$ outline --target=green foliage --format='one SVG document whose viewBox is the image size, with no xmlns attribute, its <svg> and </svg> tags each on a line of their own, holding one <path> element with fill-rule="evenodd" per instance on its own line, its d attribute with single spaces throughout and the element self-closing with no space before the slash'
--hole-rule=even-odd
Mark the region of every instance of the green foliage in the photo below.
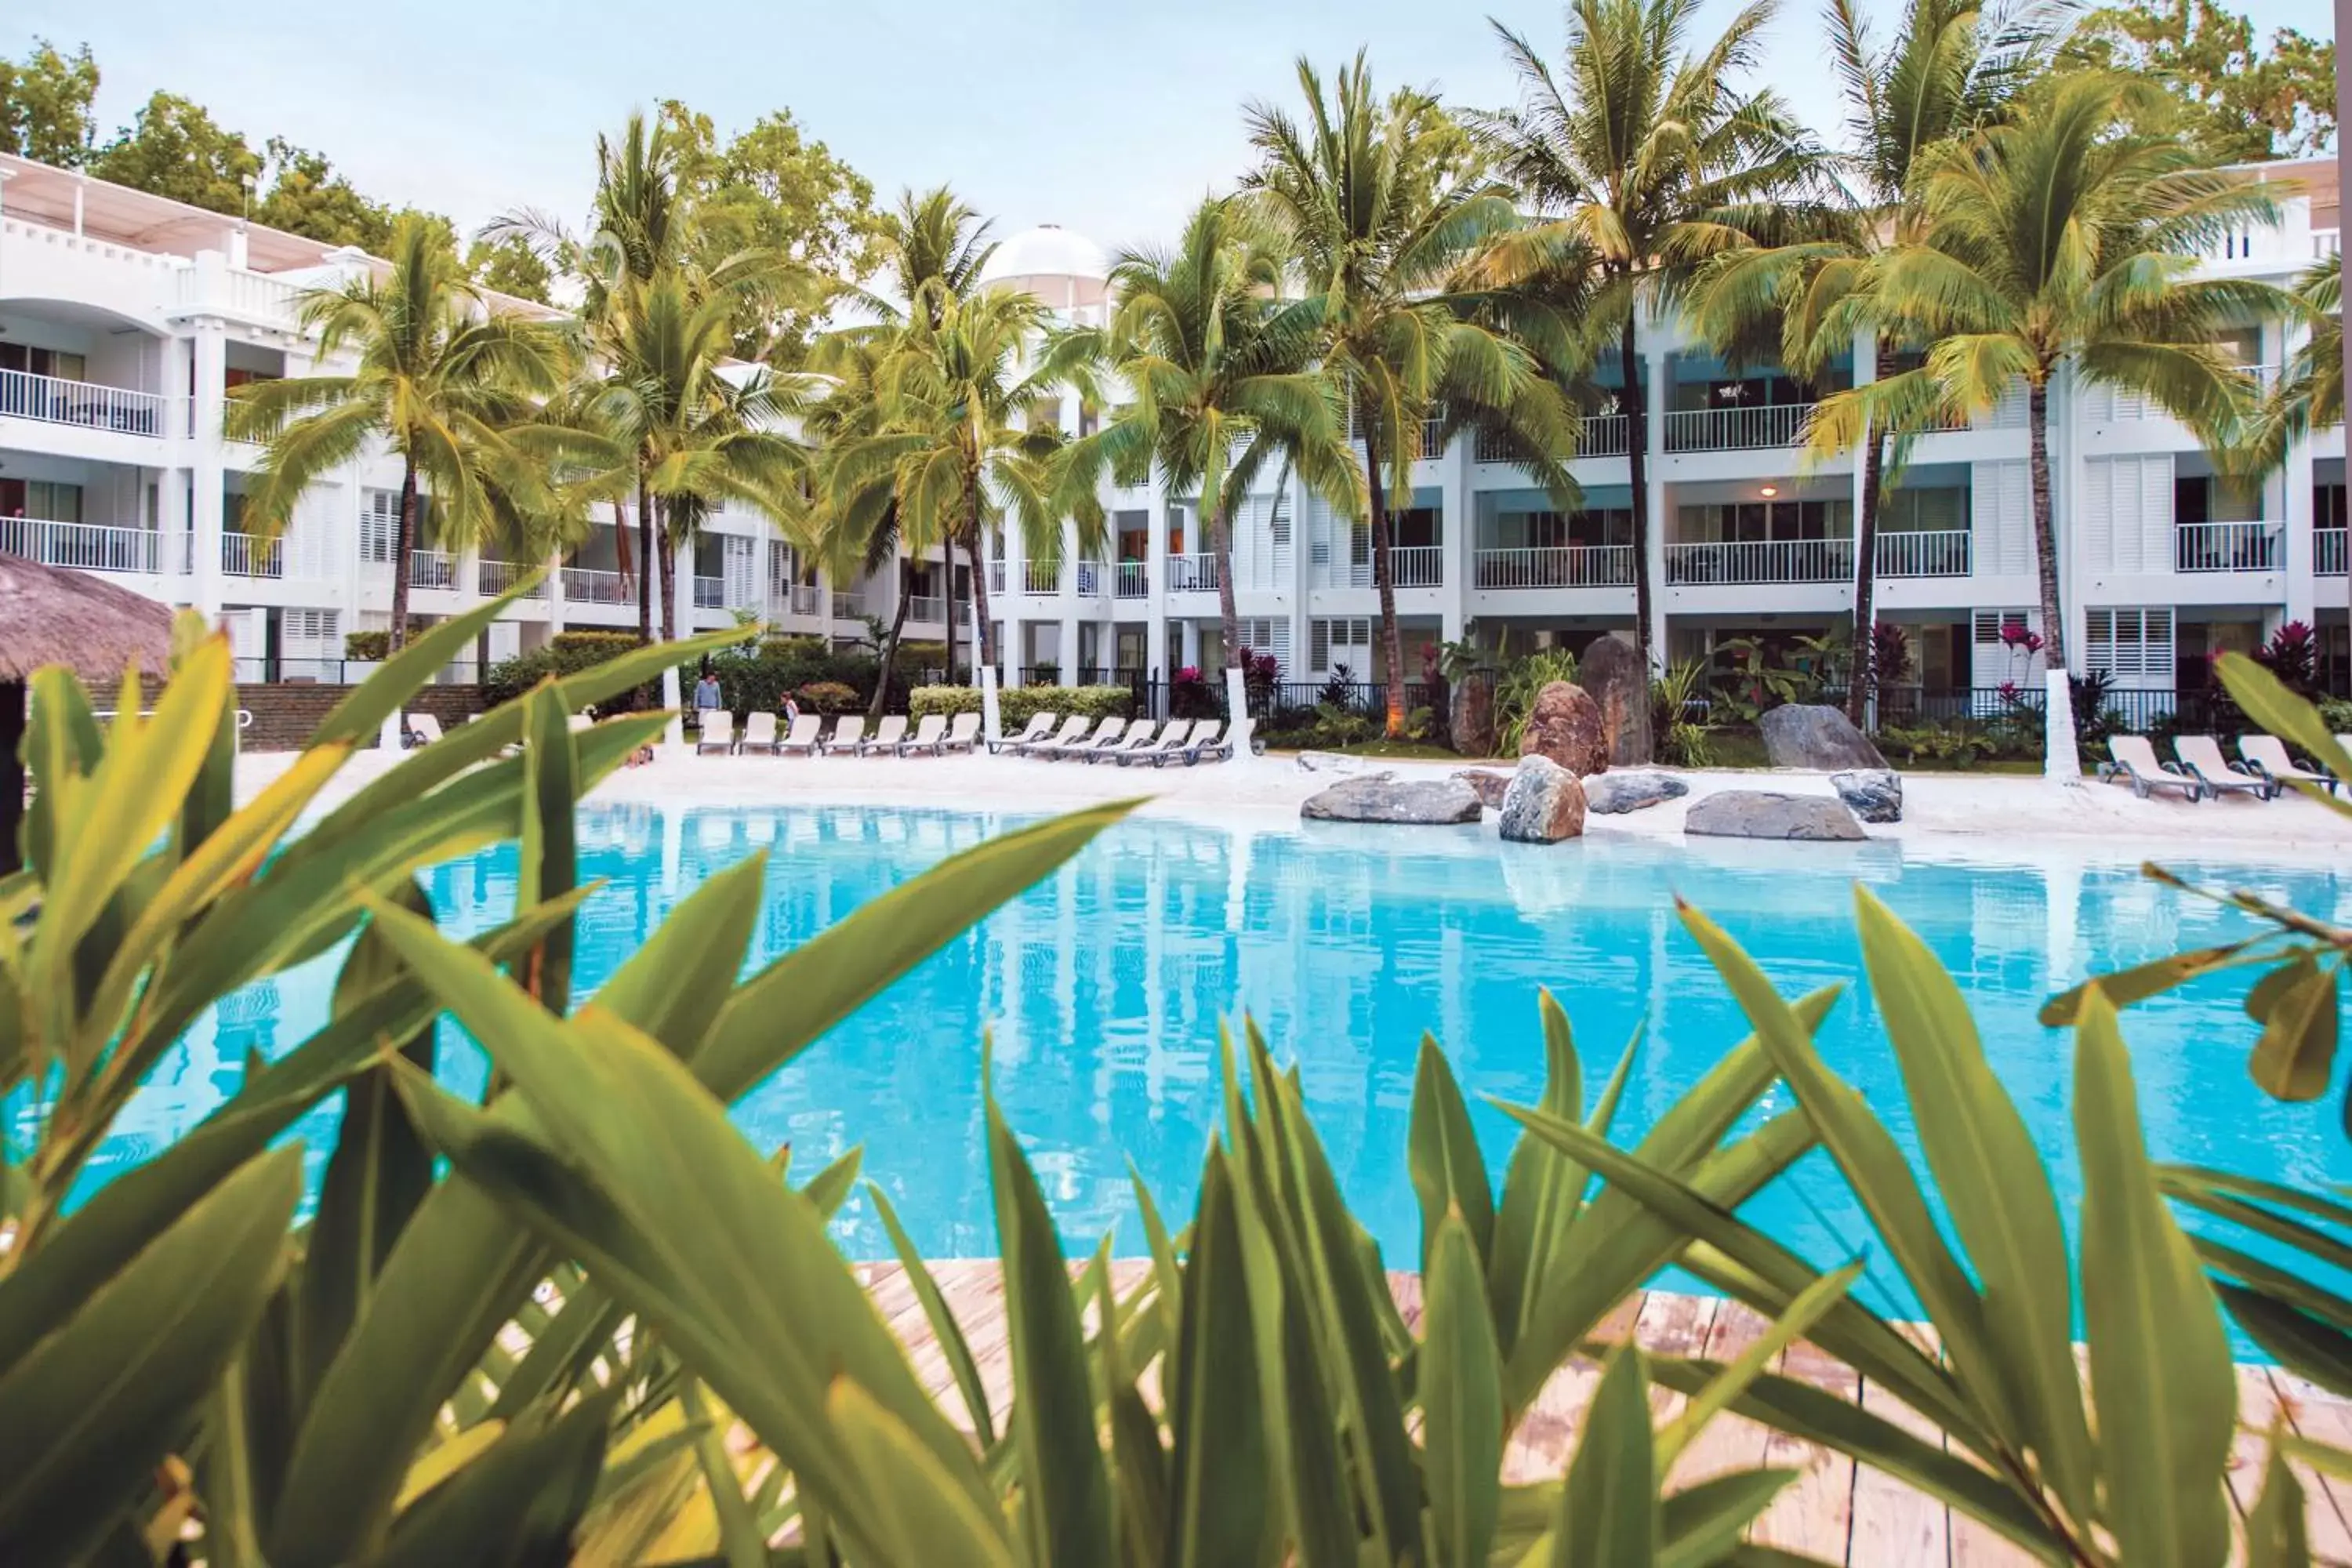
<svg viewBox="0 0 2352 1568">
<path fill-rule="evenodd" d="M 1899 766 L 1962 769 L 2001 755 L 2006 750 L 2000 736 L 1985 726 L 1964 721 L 1947 723 L 1927 723 L 1916 726 L 1884 726 L 1872 737 L 1886 759 Z"/>
<path fill-rule="evenodd" d="M 1326 701 L 1307 710 L 1286 709 L 1272 715 L 1262 735 L 1268 746 L 1276 749 L 1337 750 L 1364 745 L 1381 736 L 1381 724 L 1361 710 Z"/>
<path fill-rule="evenodd" d="M 863 706 L 865 701 L 856 688 L 840 681 L 820 680 L 799 687 L 793 695 L 802 710 L 828 715 L 840 714 Z"/>
<path fill-rule="evenodd" d="M 644 647 L 643 639 L 631 633 L 605 631 L 579 631 L 556 634 L 544 647 L 493 665 L 483 676 L 484 701 L 494 707 L 509 702 L 550 678 L 562 679 L 596 667 Z M 624 691 L 602 706 L 608 711 L 651 708 L 659 699 L 657 681 Z"/>
<path fill-rule="evenodd" d="M 473 240 L 466 253 L 466 269 L 474 281 L 485 289 L 543 304 L 552 304 L 551 290 L 553 280 L 552 269 L 532 247 L 517 235 L 502 235 Z"/>
<path fill-rule="evenodd" d="M 1497 751 L 1504 756 L 1517 756 L 1536 701 L 1544 687 L 1558 681 L 1574 683 L 1578 667 L 1574 654 L 1562 647 L 1538 650 L 1505 662 L 1494 683 L 1493 706 Z"/>
<path fill-rule="evenodd" d="M 362 661 L 380 661 L 388 656 L 390 635 L 387 629 L 362 629 L 346 633 L 344 638 L 344 658 Z M 516 692 L 520 689 L 530 682 L 517 682 Z"/>
<path fill-rule="evenodd" d="M 2274 29 L 2265 50 L 2250 19 L 2210 0 L 2127 0 L 2093 11 L 2076 23 L 2061 54 L 2061 67 L 2114 69 L 2158 79 L 2168 90 L 2154 110 L 2154 127 L 2178 135 L 2210 163 L 2228 163 L 2312 155 L 2326 147 L 2335 132 L 2335 43 L 2289 27 Z"/>
<path fill-rule="evenodd" d="M 1669 666 L 1664 674 L 1650 683 L 1653 725 L 1659 760 L 1672 766 L 1696 767 L 1709 766 L 1713 752 L 1701 703 L 1706 696 L 1706 665 L 1703 660 L 1686 660 Z"/>
<path fill-rule="evenodd" d="M 36 37 L 21 62 L 0 58 L 0 151 L 58 166 L 78 167 L 87 159 L 94 138 L 92 105 L 100 75 L 87 44 L 70 55 L 61 51 L 47 38 Z"/>
<path fill-rule="evenodd" d="M 722 700 L 739 720 L 754 711 L 780 712 L 786 694 L 792 694 L 810 711 L 840 712 L 864 707 L 872 698 L 878 677 L 878 662 L 869 651 L 835 650 L 817 637 L 769 639 L 753 650 L 732 651 L 713 658 L 709 665 L 719 681 Z M 845 701 L 834 691 L 825 700 L 841 705 L 821 709 L 801 694 L 818 686 L 845 689 L 851 696 Z M 680 679 L 688 688 L 699 677 L 700 666 L 681 665 Z M 893 682 L 893 696 L 904 689 L 902 683 Z"/>
</svg>

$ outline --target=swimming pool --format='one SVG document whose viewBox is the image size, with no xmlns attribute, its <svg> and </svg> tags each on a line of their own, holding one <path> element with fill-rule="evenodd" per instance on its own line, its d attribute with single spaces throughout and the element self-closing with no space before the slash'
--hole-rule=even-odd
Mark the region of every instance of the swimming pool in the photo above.
<svg viewBox="0 0 2352 1568">
<path fill-rule="evenodd" d="M 1722 922 L 1785 991 L 1855 982 L 1821 1034 L 1825 1055 L 1916 1152 L 1898 1073 L 1869 1019 L 1851 917 L 1850 883 L 1865 881 L 1927 940 L 1969 994 L 1991 1057 L 2049 1161 L 2070 1226 L 2080 1191 L 2067 1113 L 2072 1038 L 2033 1020 L 2043 999 L 2090 973 L 2224 938 L 2240 917 L 2146 882 L 2130 861 L 2057 855 L 1958 861 L 1893 845 L 1679 844 L 1600 837 L 1560 847 L 1504 845 L 1488 830 L 1215 826 L 1140 818 L 1116 826 L 1061 871 L 927 963 L 740 1104 L 737 1121 L 763 1150 L 789 1141 L 801 1174 L 856 1144 L 927 1256 L 993 1255 L 979 1090 L 982 1030 L 993 1029 L 998 1089 L 1066 1236 L 1081 1249 L 1111 1229 L 1123 1254 L 1143 1249 L 1128 1185 L 1130 1161 L 1171 1214 L 1187 1213 L 1217 1100 L 1217 1019 L 1246 1007 L 1283 1058 L 1298 1061 L 1307 1099 L 1349 1200 L 1395 1262 L 1416 1256 L 1419 1215 L 1402 1158 L 1415 1049 L 1425 1027 L 1448 1048 L 1497 1172 L 1513 1131 L 1479 1096 L 1531 1103 L 1542 1087 L 1535 990 L 1551 985 L 1570 1016 L 1591 1085 L 1647 1020 L 1616 1135 L 1629 1142 L 1747 1028 L 1671 908 L 1677 891 Z M 703 878 L 761 848 L 772 852 L 753 961 L 762 962 L 949 855 L 1030 817 L 850 807 L 660 812 L 626 806 L 582 813 L 582 875 L 608 881 L 583 912 L 579 980 L 593 987 Z M 2352 1181 L 2352 1156 L 2333 1102 L 2282 1107 L 2256 1092 L 2243 1066 L 2252 1033 L 2227 977 L 2133 1009 L 2126 1020 L 2152 1152 L 2305 1184 Z M 324 1019 L 332 970 L 318 965 L 232 997 L 166 1059 L 96 1163 L 99 1176 L 178 1136 L 236 1086 L 247 1050 L 283 1051 Z M 1853 1255 L 1868 1233 L 1818 1152 L 1745 1212 L 1821 1264 Z M 508 847 L 437 868 L 430 890 L 451 928 L 476 931 L 511 910 L 515 856 Z M 2236 867 L 2178 863 L 2317 913 L 2352 919 L 2352 880 L 2332 869 Z M 862 1200 L 845 1212 L 838 1233 L 853 1256 L 888 1256 L 881 1227 Z M 481 1056 L 445 1023 L 443 1077 L 478 1089 Z M 338 1114 L 331 1105 L 305 1122 L 315 1179 Z M 1907 1310 L 1882 1267 L 1870 1306 Z"/>
</svg>

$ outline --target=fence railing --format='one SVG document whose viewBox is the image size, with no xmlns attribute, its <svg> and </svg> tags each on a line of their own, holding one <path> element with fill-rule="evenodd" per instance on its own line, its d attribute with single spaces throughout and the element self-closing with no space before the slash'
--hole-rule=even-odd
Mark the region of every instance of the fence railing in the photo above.
<svg viewBox="0 0 2352 1568">
<path fill-rule="evenodd" d="M 1474 586 L 1482 589 L 1504 589 L 1631 586 L 1634 579 L 1633 552 L 1629 545 L 1496 548 L 1477 551 L 1474 562 Z"/>
<path fill-rule="evenodd" d="M 1024 561 L 1023 565 L 1023 592 L 1031 595 L 1055 595 L 1060 593 L 1061 563 L 1057 562 Z"/>
<path fill-rule="evenodd" d="M 1171 594 L 1190 593 L 1213 593 L 1218 590 L 1220 579 L 1217 556 L 1213 552 L 1195 552 L 1167 556 L 1168 590 Z"/>
<path fill-rule="evenodd" d="M 458 559 L 448 552 L 413 549 L 410 553 L 410 584 L 412 590 L 453 590 L 457 586 Z"/>
<path fill-rule="evenodd" d="M 1927 692 L 1916 688 L 1881 687 L 1876 711 L 1880 728 L 2011 720 L 2038 727 L 2046 705 L 2044 689 L 2039 685 L 2013 684 Z M 2110 727 L 2126 732 L 2213 730 L 2241 723 L 2240 717 L 2225 710 L 2224 695 L 2210 691 L 2112 687 L 2101 700 L 2099 718 Z"/>
<path fill-rule="evenodd" d="M 0 369 L 0 417 L 17 417 L 146 437 L 162 437 L 165 432 L 165 398 L 161 395 L 118 388 L 88 382 Z"/>
<path fill-rule="evenodd" d="M 1003 594 L 1005 590 L 1006 580 L 1005 563 L 1002 558 L 990 560 L 988 566 L 989 591 L 992 594 Z"/>
<path fill-rule="evenodd" d="M 165 570 L 166 554 L 162 542 L 166 536 L 153 530 L 13 517 L 0 518 L 0 552 L 53 567 L 105 573 L 159 574 Z"/>
<path fill-rule="evenodd" d="M 265 655 L 238 657 L 232 660 L 234 679 L 238 682 L 334 685 L 355 685 L 364 680 L 378 668 L 377 662 L 332 658 L 273 657 Z M 480 679 L 480 668 L 471 658 L 450 661 L 435 671 L 430 679 L 433 685 L 474 684 Z"/>
<path fill-rule="evenodd" d="M 946 598 L 942 595 L 910 595 L 908 600 L 908 613 L 909 621 L 929 624 L 946 621 Z"/>
<path fill-rule="evenodd" d="M 2175 570 L 2186 574 L 2275 571 L 2279 556 L 2277 525 L 2263 521 L 2177 524 Z"/>
<path fill-rule="evenodd" d="M 1814 405 L 1804 403 L 1668 412 L 1665 416 L 1664 449 L 1669 452 L 1750 449 L 1791 446 Z"/>
<path fill-rule="evenodd" d="M 1599 458 L 1628 455 L 1630 421 L 1624 413 L 1602 415 L 1589 415 L 1583 417 L 1577 453 L 1579 458 Z"/>
<path fill-rule="evenodd" d="M 563 594 L 568 603 L 625 605 L 635 604 L 635 584 L 632 577 L 615 571 L 565 566 L 562 570 Z"/>
<path fill-rule="evenodd" d="M 1273 684 L 1265 705 L 1277 712 L 1284 710 L 1300 711 L 1328 706 L 1376 717 L 1386 713 L 1387 683 L 1328 679 L 1321 681 L 1280 681 Z M 1404 688 L 1406 711 L 1430 704 L 1431 690 L 1424 682 L 1407 682 Z"/>
<path fill-rule="evenodd" d="M 535 569 L 531 564 L 484 557 L 478 562 L 478 589 L 484 596 L 503 594 Z M 524 594 L 525 599 L 544 599 L 548 592 L 543 577 Z"/>
<path fill-rule="evenodd" d="M 223 533 L 221 540 L 221 572 L 226 575 L 249 578 L 278 579 L 284 576 L 282 540 L 234 531 Z"/>
<path fill-rule="evenodd" d="M 832 616 L 836 621 L 857 621 L 863 619 L 866 612 L 863 597 L 859 594 L 836 591 L 832 595 Z"/>
<path fill-rule="evenodd" d="M 700 609 L 718 609 L 726 607 L 725 582 L 723 577 L 698 575 L 693 580 L 693 600 L 695 607 Z"/>
<path fill-rule="evenodd" d="M 2347 536 L 2352 534 L 2352 530 L 2342 528 L 2321 528 L 2314 531 L 2315 559 L 2314 565 L 2315 574 L 2326 576 L 2344 576 L 2347 574 L 2347 561 L 2352 559 L 2352 551 L 2347 551 Z"/>
<path fill-rule="evenodd" d="M 824 589 L 819 584 L 793 584 L 791 588 L 789 598 L 790 612 L 793 615 L 814 616 L 824 615 Z"/>
<path fill-rule="evenodd" d="M 1853 580 L 1853 540 L 1839 539 L 1669 543 L 1665 547 L 1666 581 L 1674 585 L 1843 583 Z"/>
<path fill-rule="evenodd" d="M 1114 596 L 1123 599 L 1138 599 L 1147 597 L 1149 593 L 1149 569 L 1147 562 L 1122 561 L 1115 564 Z"/>
<path fill-rule="evenodd" d="M 1404 588 L 1433 587 L 1442 585 L 1444 571 L 1444 546 L 1395 546 L 1391 552 L 1392 586 Z"/>
<path fill-rule="evenodd" d="M 1881 578 L 1919 578 L 1966 577 L 1971 574 L 1971 534 L 1968 530 L 1880 533 L 1875 540 L 1874 570 Z"/>
</svg>

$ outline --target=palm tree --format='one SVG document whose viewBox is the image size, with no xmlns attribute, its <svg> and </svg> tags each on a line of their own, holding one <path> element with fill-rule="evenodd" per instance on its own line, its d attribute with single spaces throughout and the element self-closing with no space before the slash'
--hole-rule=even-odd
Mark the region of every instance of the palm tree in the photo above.
<svg viewBox="0 0 2352 1568">
<path fill-rule="evenodd" d="M 1688 45 L 1702 0 L 1570 0 L 1561 73 L 1558 75 L 1522 35 L 1495 25 L 1520 82 L 1522 103 L 1515 110 L 1473 117 L 1472 123 L 1500 174 L 1547 222 L 1528 237 L 1539 240 L 1549 228 L 1590 252 L 1601 275 L 1592 323 L 1613 330 L 1627 423 L 1636 593 L 1635 643 L 1646 669 L 1660 668 L 1651 632 L 1654 590 L 1648 565 L 1649 515 L 1645 390 L 1636 337 L 1639 319 L 1673 302 L 1697 260 L 1735 235 L 1769 231 L 1776 208 L 1814 177 L 1819 156 L 1780 101 L 1768 91 L 1743 95 L 1733 80 L 1754 63 L 1774 5 L 1764 0 L 1740 10 L 1710 46 L 1693 53 Z"/>
<path fill-rule="evenodd" d="M 818 342 L 817 354 L 827 386 L 808 410 L 805 422 L 814 457 L 809 525 L 814 551 L 834 580 L 869 578 L 887 571 L 903 559 L 919 560 L 943 541 L 938 539 L 913 540 L 904 530 L 891 476 L 838 461 L 845 454 L 855 455 L 858 442 L 880 433 L 884 411 L 875 385 L 875 373 L 886 338 L 873 333 L 838 332 Z M 880 649 L 878 678 L 867 717 L 878 720 L 886 701 L 911 600 L 902 580 L 893 617 Z M 950 608 L 948 641 L 951 650 L 955 636 Z"/>
<path fill-rule="evenodd" d="M 1972 0 L 1910 0 L 1893 41 L 1879 48 L 1853 0 L 1828 0 L 1825 16 L 1852 144 L 1842 209 L 1826 213 L 1819 233 L 1776 244 L 1728 228 L 1725 247 L 1698 269 L 1684 308 L 1694 331 L 1733 360 L 1767 342 L 1792 374 L 1816 382 L 1864 331 L 1875 338 L 1874 380 L 1887 379 L 1897 370 L 1898 340 L 1874 317 L 1865 281 L 1871 258 L 1891 246 L 1917 243 L 1927 232 L 1917 174 L 1930 151 L 1983 127 L 2007 103 L 2047 44 L 2047 29 L 2030 24 L 1996 28 Z M 1899 453 L 1924 426 L 1878 423 L 1862 431 L 1862 486 L 1856 519 L 1854 608 L 1847 701 L 1849 718 L 1861 724 L 1877 682 L 1874 599 L 1877 516 L 1891 445 Z"/>
<path fill-rule="evenodd" d="M 982 272 L 995 249 L 991 223 L 943 184 L 919 195 L 910 190 L 902 192 L 898 208 L 884 217 L 876 239 L 879 273 L 889 279 L 894 294 L 858 289 L 856 297 L 881 321 L 896 325 L 917 314 L 936 324 L 946 303 L 968 297 L 979 289 Z"/>
<path fill-rule="evenodd" d="M 2016 103 L 2009 116 L 1960 144 L 1934 151 L 1921 174 L 1921 236 L 1871 257 L 1862 283 L 1875 318 L 1903 338 L 1932 344 L 1920 366 L 1825 399 L 1809 430 L 1807 452 L 1819 457 L 1852 448 L 1868 427 L 1909 428 L 1990 408 L 2022 383 L 2026 397 L 2032 514 L 2045 662 L 2053 673 L 2066 668 L 2048 445 L 2048 405 L 2051 384 L 2069 369 L 2079 384 L 2107 384 L 2145 395 L 2219 449 L 2234 438 L 2251 415 L 2255 386 L 2214 342 L 2230 324 L 2293 309 L 2283 290 L 2244 279 L 2194 277 L 2193 251 L 2234 228 L 2275 222 L 2276 207 L 2259 184 L 2230 172 L 2210 170 L 2177 140 L 2137 130 L 2132 118 L 2144 85 L 2104 72 L 2051 76 Z"/>
<path fill-rule="evenodd" d="M 320 363 L 348 350 L 359 362 L 352 372 L 250 383 L 234 392 L 226 420 L 230 437 L 265 445 L 264 463 L 247 494 L 246 515 L 259 531 L 285 527 L 300 495 L 324 476 L 383 441 L 402 459 L 398 530 L 394 545 L 390 647 L 405 644 L 412 552 L 419 538 L 420 496 L 430 493 L 442 539 L 466 542 L 562 510 L 565 503 L 538 466 L 525 459 L 508 433 L 535 417 L 535 400 L 555 390 L 564 361 L 560 336 L 544 322 L 488 310 L 441 227 L 412 217 L 396 226 L 388 273 L 359 276 L 340 289 L 311 291 L 301 304 L 304 327 L 316 331 Z"/>
<path fill-rule="evenodd" d="M 1196 208 L 1173 251 L 1133 250 L 1115 260 L 1109 282 L 1117 304 L 1107 327 L 1073 335 L 1132 392 L 1132 399 L 1097 432 L 1075 443 L 1073 461 L 1107 468 L 1123 483 L 1141 483 L 1156 463 L 1171 492 L 1196 496 L 1215 554 L 1225 668 L 1239 671 L 1242 655 L 1232 557 L 1232 510 L 1275 466 L 1298 472 L 1344 515 L 1360 515 L 1363 486 L 1324 377 L 1316 369 L 1320 313 L 1309 304 L 1278 300 L 1282 261 L 1272 237 L 1245 205 L 1231 198 L 1211 198 Z"/>
<path fill-rule="evenodd" d="M 2298 314 L 2310 329 L 2307 342 L 2292 355 L 2283 378 L 2269 396 L 2234 457 L 2236 465 L 2255 475 L 2268 474 L 2283 465 L 2288 445 L 2312 429 L 2344 423 L 2344 345 L 2341 315 L 2340 255 L 2330 255 L 2300 275 L 2294 291 Z"/>
<path fill-rule="evenodd" d="M 1360 52 L 1326 91 L 1318 72 L 1304 59 L 1296 68 L 1307 107 L 1303 124 L 1274 106 L 1252 105 L 1245 117 L 1261 162 L 1245 184 L 1283 235 L 1306 289 L 1305 318 L 1314 323 L 1320 363 L 1364 447 L 1363 476 L 1386 667 L 1387 732 L 1402 736 L 1405 713 L 1402 645 L 1396 615 L 1388 494 L 1407 489 L 1432 419 L 1445 431 L 1494 427 L 1524 454 L 1539 480 L 1566 497 L 1575 492 L 1562 462 L 1574 447 L 1577 426 L 1546 365 L 1573 360 L 1578 339 L 1569 315 L 1549 300 L 1491 287 L 1492 247 L 1520 222 L 1507 192 L 1473 175 L 1466 138 L 1432 97 L 1408 89 L 1381 100 Z"/>
</svg>

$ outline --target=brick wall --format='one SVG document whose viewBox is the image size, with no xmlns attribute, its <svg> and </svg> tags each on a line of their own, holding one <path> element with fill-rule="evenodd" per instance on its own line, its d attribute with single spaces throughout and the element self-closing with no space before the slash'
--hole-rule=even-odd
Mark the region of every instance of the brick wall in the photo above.
<svg viewBox="0 0 2352 1568">
<path fill-rule="evenodd" d="M 299 749 L 320 721 L 352 689 L 344 686 L 294 683 L 256 684 L 237 686 L 237 705 L 252 713 L 252 722 L 242 731 L 241 748 L 248 752 L 280 752 Z M 465 721 L 484 706 L 478 685 L 437 685 L 424 689 L 410 700 L 405 711 L 431 713 L 446 731 Z"/>
</svg>

